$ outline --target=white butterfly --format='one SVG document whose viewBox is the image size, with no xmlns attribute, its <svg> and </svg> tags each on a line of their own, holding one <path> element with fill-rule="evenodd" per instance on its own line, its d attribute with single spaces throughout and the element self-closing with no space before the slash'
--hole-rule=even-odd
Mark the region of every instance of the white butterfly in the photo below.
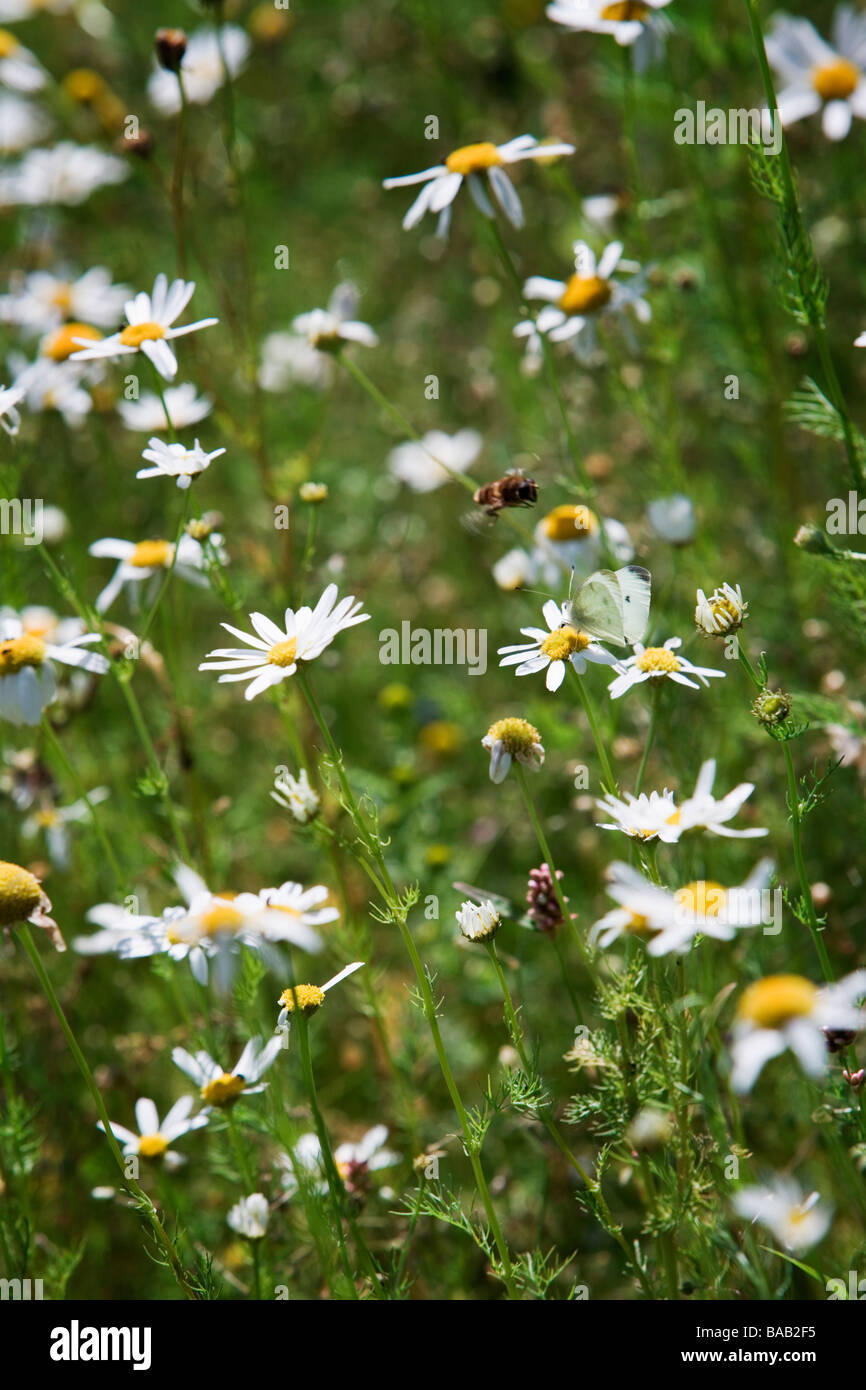
<svg viewBox="0 0 866 1390">
<path fill-rule="evenodd" d="M 651 575 L 644 567 L 629 565 L 616 571 L 602 570 L 592 574 L 563 605 L 563 613 L 566 621 L 592 637 L 622 645 L 630 645 L 643 639 L 648 626 L 651 594 Z"/>
</svg>

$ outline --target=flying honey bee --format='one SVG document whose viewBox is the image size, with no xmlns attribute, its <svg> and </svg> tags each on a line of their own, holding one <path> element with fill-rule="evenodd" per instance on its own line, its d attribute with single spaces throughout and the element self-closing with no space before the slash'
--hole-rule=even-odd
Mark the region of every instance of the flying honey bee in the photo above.
<svg viewBox="0 0 866 1390">
<path fill-rule="evenodd" d="M 513 507 L 529 507 L 535 504 L 538 494 L 538 487 L 535 481 L 527 476 L 520 470 L 512 470 L 503 477 L 483 485 L 477 489 L 474 495 L 474 502 L 484 508 L 488 516 L 495 520 L 500 510 Z"/>
</svg>

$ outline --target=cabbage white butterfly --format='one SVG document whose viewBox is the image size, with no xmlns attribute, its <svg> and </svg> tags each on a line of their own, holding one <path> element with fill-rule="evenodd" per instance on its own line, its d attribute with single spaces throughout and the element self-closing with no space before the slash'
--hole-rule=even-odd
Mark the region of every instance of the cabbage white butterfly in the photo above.
<svg viewBox="0 0 866 1390">
<path fill-rule="evenodd" d="M 629 565 L 616 571 L 604 570 L 593 573 L 562 606 L 566 621 L 593 637 L 622 645 L 635 643 L 642 639 L 648 627 L 651 592 L 651 575 L 644 567 Z"/>
</svg>

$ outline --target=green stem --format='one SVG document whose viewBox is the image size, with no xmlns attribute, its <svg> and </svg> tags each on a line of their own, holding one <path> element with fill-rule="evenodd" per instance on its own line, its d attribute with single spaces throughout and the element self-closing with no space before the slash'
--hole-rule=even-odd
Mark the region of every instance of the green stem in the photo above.
<svg viewBox="0 0 866 1390">
<path fill-rule="evenodd" d="M 611 764 L 600 730 L 593 702 L 586 689 L 584 681 L 570 662 L 570 668 L 576 681 L 580 700 L 587 718 L 602 769 L 602 785 L 604 790 L 615 796 L 618 791 L 618 784 L 613 772 Z"/>
<path fill-rule="evenodd" d="M 51 724 L 47 713 L 42 714 L 42 728 L 47 740 L 75 786 L 78 797 L 86 804 L 93 827 L 110 867 L 122 897 L 126 890 L 126 880 L 110 843 L 95 805 L 90 799 L 76 770 L 68 758 Z"/>
</svg>

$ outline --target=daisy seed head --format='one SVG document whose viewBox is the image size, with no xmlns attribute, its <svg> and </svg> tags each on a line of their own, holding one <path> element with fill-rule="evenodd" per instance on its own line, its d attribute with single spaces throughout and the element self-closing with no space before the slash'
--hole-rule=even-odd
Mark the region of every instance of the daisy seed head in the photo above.
<svg viewBox="0 0 866 1390">
<path fill-rule="evenodd" d="M 753 703 L 751 709 L 757 720 L 767 727 L 773 727 L 785 722 L 791 713 L 792 705 L 791 696 L 782 691 L 765 689 L 757 697 Z"/>
<path fill-rule="evenodd" d="M 320 1008 L 325 1001 L 325 993 L 320 987 L 310 984 L 299 984 L 287 988 L 280 996 L 278 1003 L 290 1013 L 296 1012 L 296 1005 L 306 1016 L 310 1016 Z"/>
<path fill-rule="evenodd" d="M 793 974 L 777 974 L 757 981 L 747 987 L 740 999 L 737 1012 L 739 1018 L 747 1020 L 764 1029 L 777 1029 L 796 1018 L 811 1015 L 818 993 L 817 987 L 805 977 Z"/>
<path fill-rule="evenodd" d="M 39 882 L 29 871 L 13 863 L 0 861 L 0 924 L 9 925 L 27 920 L 33 912 L 39 908 L 43 900 L 43 891 Z"/>
</svg>

